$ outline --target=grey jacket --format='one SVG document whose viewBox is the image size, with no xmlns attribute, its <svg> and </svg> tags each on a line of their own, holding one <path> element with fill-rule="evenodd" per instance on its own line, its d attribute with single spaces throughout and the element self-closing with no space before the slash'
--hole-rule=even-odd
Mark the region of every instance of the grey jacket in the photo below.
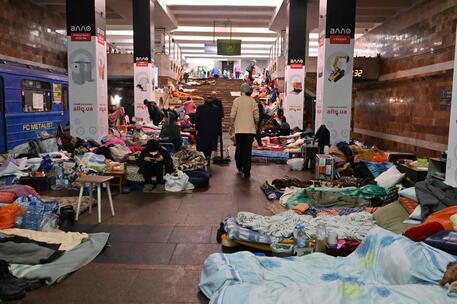
<svg viewBox="0 0 457 304">
<path fill-rule="evenodd" d="M 444 182 L 432 178 L 416 183 L 415 186 L 416 194 L 421 208 L 422 218 L 425 219 L 429 215 L 434 212 L 438 211 L 451 206 L 457 205 L 457 188 L 452 187 L 447 185 Z"/>
</svg>

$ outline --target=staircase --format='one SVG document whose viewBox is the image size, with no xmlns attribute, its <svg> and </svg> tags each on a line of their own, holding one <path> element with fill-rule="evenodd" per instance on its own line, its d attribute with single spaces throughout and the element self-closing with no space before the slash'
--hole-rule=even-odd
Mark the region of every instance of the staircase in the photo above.
<svg viewBox="0 0 457 304">
<path fill-rule="evenodd" d="M 222 102 L 224 110 L 224 114 L 223 131 L 228 132 L 230 125 L 230 113 L 233 101 L 236 97 L 231 96 L 230 92 L 240 92 L 240 87 L 243 81 L 234 79 L 233 80 L 225 79 L 216 79 L 216 85 L 189 86 L 184 86 L 184 88 L 189 89 L 197 89 L 192 94 L 204 97 L 211 96 L 212 91 L 217 91 L 217 96 Z"/>
</svg>

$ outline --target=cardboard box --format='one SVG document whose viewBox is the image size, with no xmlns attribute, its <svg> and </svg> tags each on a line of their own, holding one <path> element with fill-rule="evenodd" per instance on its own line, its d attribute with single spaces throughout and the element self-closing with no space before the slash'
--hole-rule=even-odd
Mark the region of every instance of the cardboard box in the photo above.
<svg viewBox="0 0 457 304">
<path fill-rule="evenodd" d="M 316 179 L 325 180 L 333 180 L 335 175 L 335 170 L 334 165 L 335 163 L 334 158 L 330 155 L 320 154 L 316 154 L 315 174 L 316 172 L 315 177 Z"/>
</svg>

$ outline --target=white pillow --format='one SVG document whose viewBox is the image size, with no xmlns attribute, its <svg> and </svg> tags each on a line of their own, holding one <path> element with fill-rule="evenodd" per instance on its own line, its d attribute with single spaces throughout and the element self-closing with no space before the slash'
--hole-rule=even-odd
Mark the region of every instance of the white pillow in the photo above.
<svg viewBox="0 0 457 304">
<path fill-rule="evenodd" d="M 406 188 L 398 192 L 399 196 L 401 196 L 412 200 L 416 202 L 418 202 L 417 196 L 416 194 L 415 187 L 409 187 L 411 188 Z"/>
<path fill-rule="evenodd" d="M 396 167 L 397 166 L 392 166 L 386 171 L 381 174 L 377 177 L 375 179 L 376 183 L 377 181 L 378 186 L 388 189 L 397 184 L 402 180 L 405 175 L 405 174 L 400 173 Z"/>
<path fill-rule="evenodd" d="M 410 219 L 415 220 L 422 221 L 421 211 L 421 207 L 419 204 L 410 215 L 409 218 Z"/>
</svg>

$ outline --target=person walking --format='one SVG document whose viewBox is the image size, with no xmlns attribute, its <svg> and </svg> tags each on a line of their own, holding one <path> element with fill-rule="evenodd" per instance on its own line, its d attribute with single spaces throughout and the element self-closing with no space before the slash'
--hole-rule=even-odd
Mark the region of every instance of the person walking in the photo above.
<svg viewBox="0 0 457 304">
<path fill-rule="evenodd" d="M 197 134 L 197 151 L 203 152 L 208 162 L 208 166 L 210 165 L 212 152 L 217 150 L 218 137 L 221 131 L 221 126 L 222 114 L 218 106 L 214 104 L 212 98 L 206 97 L 204 103 L 204 104 L 197 107 L 196 114 L 196 119 L 195 126 Z"/>
<path fill-rule="evenodd" d="M 235 157 L 237 169 L 244 177 L 249 178 L 251 169 L 251 161 L 252 145 L 254 137 L 257 131 L 257 124 L 259 120 L 259 112 L 257 102 L 251 97 L 252 91 L 252 87 L 246 83 L 240 86 L 241 96 L 235 99 L 231 111 L 231 118 L 233 122 L 235 131 L 236 148 Z"/>
</svg>

